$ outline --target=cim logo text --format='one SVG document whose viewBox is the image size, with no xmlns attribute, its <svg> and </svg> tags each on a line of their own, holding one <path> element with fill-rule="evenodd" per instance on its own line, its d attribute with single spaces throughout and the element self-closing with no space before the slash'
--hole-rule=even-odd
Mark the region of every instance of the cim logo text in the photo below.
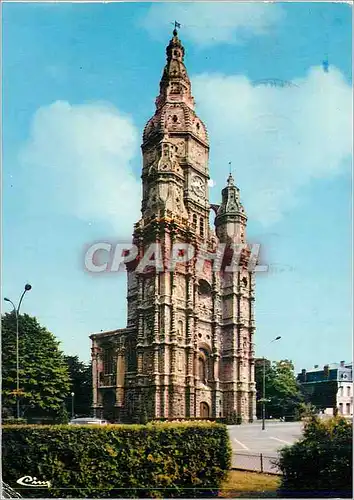
<svg viewBox="0 0 354 500">
<path fill-rule="evenodd" d="M 41 481 L 36 479 L 38 478 L 27 475 L 29 476 L 24 476 L 17 480 L 16 482 L 19 484 L 23 486 L 36 487 L 45 487 L 49 488 L 51 484 L 50 481 Z"/>
</svg>

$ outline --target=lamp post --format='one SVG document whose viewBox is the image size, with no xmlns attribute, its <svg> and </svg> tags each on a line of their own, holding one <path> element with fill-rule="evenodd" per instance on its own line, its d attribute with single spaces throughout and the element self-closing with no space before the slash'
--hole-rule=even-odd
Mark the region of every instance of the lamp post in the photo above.
<svg viewBox="0 0 354 500">
<path fill-rule="evenodd" d="M 72 396 L 71 403 L 71 410 L 72 418 L 74 418 L 74 401 L 75 393 L 73 392 L 71 392 L 71 398 Z"/>
<path fill-rule="evenodd" d="M 263 385 L 262 404 L 262 430 L 265 430 L 265 412 L 266 394 L 265 390 L 266 372 L 266 359 L 263 355 Z M 281 336 L 277 336 L 277 337 L 273 339 L 270 343 L 272 343 L 281 339 Z"/>
<path fill-rule="evenodd" d="M 12 304 L 16 319 L 16 395 L 17 399 L 16 403 L 17 409 L 17 419 L 21 418 L 20 417 L 20 402 L 19 395 L 20 397 L 19 378 L 19 316 L 21 304 L 24 296 L 26 292 L 31 290 L 32 286 L 30 284 L 26 284 L 23 291 L 21 296 L 17 308 L 11 299 L 4 297 L 4 300 Z"/>
</svg>

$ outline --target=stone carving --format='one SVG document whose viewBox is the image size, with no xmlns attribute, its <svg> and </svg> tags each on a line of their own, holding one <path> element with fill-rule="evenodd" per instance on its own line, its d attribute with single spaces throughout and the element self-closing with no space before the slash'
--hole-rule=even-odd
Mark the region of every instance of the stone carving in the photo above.
<svg viewBox="0 0 354 500">
<path fill-rule="evenodd" d="M 171 139 L 171 143 L 172 141 L 176 146 L 176 155 L 179 157 L 185 157 L 186 153 L 186 144 L 185 140 L 181 140 Z"/>
<path fill-rule="evenodd" d="M 199 166 L 200 166 L 204 165 L 205 161 L 205 148 L 199 144 L 195 142 L 194 144 L 193 142 L 190 148 L 189 153 L 190 160 L 191 160 Z"/>
<path fill-rule="evenodd" d="M 153 164 L 156 160 L 157 158 L 157 152 L 156 148 L 152 148 L 146 151 L 145 152 L 143 157 L 144 159 L 144 166 L 149 166 Z"/>
<path fill-rule="evenodd" d="M 212 300 L 211 296 L 199 295 L 198 300 L 198 307 L 197 305 L 198 316 L 204 319 L 206 319 L 210 320 L 212 315 Z"/>
<path fill-rule="evenodd" d="M 184 115 L 183 110 L 179 109 L 174 109 L 172 110 L 167 110 L 165 116 L 165 128 L 170 131 L 172 130 L 183 129 L 185 125 Z"/>
<path fill-rule="evenodd" d="M 184 276 L 179 274 L 178 273 L 175 277 L 175 294 L 177 298 L 186 300 L 185 299 L 186 297 L 186 281 Z"/>
<path fill-rule="evenodd" d="M 144 282 L 144 298 L 146 299 L 150 299 L 154 297 L 155 287 L 155 278 L 153 277 L 151 278 L 146 278 Z"/>
</svg>

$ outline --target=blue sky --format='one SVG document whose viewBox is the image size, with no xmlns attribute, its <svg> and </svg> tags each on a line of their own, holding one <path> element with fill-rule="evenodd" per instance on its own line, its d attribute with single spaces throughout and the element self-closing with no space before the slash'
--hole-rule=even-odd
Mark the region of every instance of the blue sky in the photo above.
<svg viewBox="0 0 354 500">
<path fill-rule="evenodd" d="M 210 200 L 217 203 L 228 172 L 228 161 L 232 161 L 234 175 L 249 217 L 248 234 L 250 241 L 261 243 L 263 261 L 271 267 L 268 273 L 257 274 L 256 317 L 256 354 L 274 359 L 291 358 L 297 369 L 352 358 L 351 327 L 351 107 L 351 9 L 347 4 L 313 3 L 266 4 L 166 3 L 55 4 L 3 3 L 3 295 L 15 301 L 28 281 L 33 287 L 23 301 L 23 311 L 34 315 L 58 337 L 65 352 L 89 359 L 89 333 L 126 326 L 125 274 L 91 275 L 83 267 L 84 248 L 96 241 L 129 241 L 133 225 L 139 217 L 141 155 L 139 150 L 143 127 L 154 111 L 154 103 L 165 59 L 165 51 L 175 18 L 182 24 L 180 35 L 186 50 L 185 62 L 190 75 L 198 113 L 208 127 L 210 142 L 210 175 L 216 185 L 210 189 Z M 292 82 L 293 86 L 282 88 L 253 85 L 257 81 L 271 78 Z M 322 60 L 329 60 L 329 72 L 324 71 Z M 281 334 L 281 341 L 269 345 L 269 341 Z"/>
</svg>

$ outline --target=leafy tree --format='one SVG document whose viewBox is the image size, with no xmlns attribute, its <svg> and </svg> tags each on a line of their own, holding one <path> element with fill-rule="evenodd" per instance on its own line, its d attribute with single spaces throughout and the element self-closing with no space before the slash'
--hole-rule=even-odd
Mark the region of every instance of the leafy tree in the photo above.
<svg viewBox="0 0 354 500">
<path fill-rule="evenodd" d="M 44 417 L 55 420 L 62 410 L 62 404 L 67 396 L 70 387 L 68 370 L 62 353 L 59 349 L 59 343 L 51 332 L 39 324 L 36 318 L 25 314 L 19 316 L 19 361 L 20 401 L 21 415 L 27 418 L 36 417 Z M 14 312 L 2 315 L 2 403 L 3 415 L 16 415 L 16 368 L 16 318 Z"/>
<path fill-rule="evenodd" d="M 282 472 L 281 488 L 278 492 L 279 496 L 285 498 L 313 498 L 318 497 L 323 498 L 327 497 L 334 498 L 353 498 L 352 493 L 352 423 L 340 417 L 333 418 L 327 421 L 322 421 L 314 416 L 310 416 L 305 424 L 303 435 L 294 445 L 281 449 L 278 464 Z"/>
<path fill-rule="evenodd" d="M 69 415 L 64 402 L 63 402 L 60 409 L 56 412 L 56 414 L 54 418 L 54 422 L 58 424 L 67 424 L 69 421 Z"/>
<path fill-rule="evenodd" d="M 79 360 L 78 356 L 65 356 L 64 359 L 67 365 L 71 381 L 70 392 L 74 392 L 74 412 L 76 415 L 87 416 L 91 415 L 92 393 L 92 370 L 91 363 L 87 364 Z M 67 411 L 71 416 L 72 408 L 72 397 L 71 395 L 67 398 L 66 405 Z"/>
<path fill-rule="evenodd" d="M 267 403 L 266 404 L 266 417 L 271 416 L 275 418 L 279 418 L 289 415 L 296 415 L 297 409 L 304 398 L 303 397 L 300 386 L 296 379 L 293 363 L 288 360 L 277 361 L 272 363 L 266 360 L 266 373 L 265 382 Z M 263 359 L 259 359 L 256 364 L 256 373 L 257 405 L 257 417 L 261 419 L 262 413 L 262 405 L 259 401 L 263 395 Z"/>
</svg>

